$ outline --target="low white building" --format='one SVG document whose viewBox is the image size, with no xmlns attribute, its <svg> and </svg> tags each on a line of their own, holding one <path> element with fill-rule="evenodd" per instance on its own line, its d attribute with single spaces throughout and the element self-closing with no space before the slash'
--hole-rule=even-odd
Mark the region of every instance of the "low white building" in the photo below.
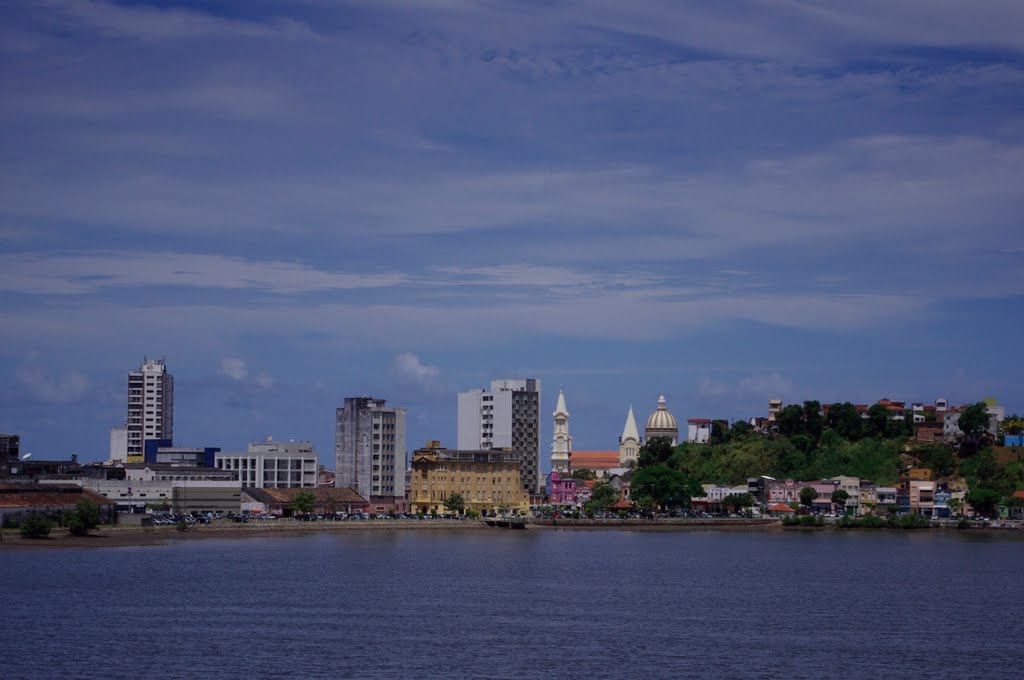
<svg viewBox="0 0 1024 680">
<path fill-rule="evenodd" d="M 265 442 L 250 443 L 246 453 L 216 453 L 215 458 L 215 465 L 218 469 L 237 471 L 242 488 L 272 488 L 317 487 L 319 463 L 315 450 L 310 442 L 275 442 L 269 437 Z"/>
<path fill-rule="evenodd" d="M 692 418 L 687 420 L 688 428 L 687 441 L 691 443 L 705 444 L 709 441 L 712 429 L 712 420 L 704 418 Z"/>
</svg>

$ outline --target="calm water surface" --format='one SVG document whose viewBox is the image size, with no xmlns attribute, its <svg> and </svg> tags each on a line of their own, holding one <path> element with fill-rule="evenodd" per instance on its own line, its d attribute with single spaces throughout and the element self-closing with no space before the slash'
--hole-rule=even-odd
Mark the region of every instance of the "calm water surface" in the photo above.
<svg viewBox="0 0 1024 680">
<path fill-rule="evenodd" d="M 1017 678 L 1024 663 L 1024 539 L 985 536 L 887 533 L 545 531 L 468 533 L 403 531 L 335 533 L 309 536 L 189 541 L 166 546 L 85 550 L 7 550 L 0 552 L 0 596 L 5 644 L 0 656 L 0 679 L 43 678 L 517 678 Z"/>
</svg>

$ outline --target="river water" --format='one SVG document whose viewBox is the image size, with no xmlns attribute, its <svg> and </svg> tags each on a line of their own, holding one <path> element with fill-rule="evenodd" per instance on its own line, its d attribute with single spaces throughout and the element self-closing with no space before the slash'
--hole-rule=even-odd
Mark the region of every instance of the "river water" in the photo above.
<svg viewBox="0 0 1024 680">
<path fill-rule="evenodd" d="M 614 531 L 496 530 L 488 532 L 358 531 L 287 537 L 193 540 L 152 547 L 0 550 L 0 595 L 5 644 L 0 656 L 0 679 L 44 678 L 563 678 L 1004 678 L 1024 675 L 1024 539 L 959 533 L 692 531 L 664 532 Z"/>
</svg>

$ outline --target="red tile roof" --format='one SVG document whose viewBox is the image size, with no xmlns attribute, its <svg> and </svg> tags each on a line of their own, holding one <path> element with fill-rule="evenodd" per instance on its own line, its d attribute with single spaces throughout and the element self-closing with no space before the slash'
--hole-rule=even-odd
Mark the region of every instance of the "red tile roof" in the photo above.
<svg viewBox="0 0 1024 680">
<path fill-rule="evenodd" d="M 72 508 L 80 501 L 84 499 L 91 500 L 99 506 L 117 506 L 116 502 L 108 499 L 90 490 L 84 489 L 76 485 L 1 484 L 0 485 L 0 507 L 13 508 Z"/>
<path fill-rule="evenodd" d="M 686 421 L 692 424 L 711 424 L 713 420 L 705 418 L 691 418 Z"/>
<path fill-rule="evenodd" d="M 619 455 L 619 451 L 572 451 L 570 459 L 570 464 L 572 468 L 582 469 L 603 470 L 621 467 Z"/>
<path fill-rule="evenodd" d="M 793 512 L 792 508 L 782 503 L 778 503 L 766 508 L 770 512 Z"/>
</svg>

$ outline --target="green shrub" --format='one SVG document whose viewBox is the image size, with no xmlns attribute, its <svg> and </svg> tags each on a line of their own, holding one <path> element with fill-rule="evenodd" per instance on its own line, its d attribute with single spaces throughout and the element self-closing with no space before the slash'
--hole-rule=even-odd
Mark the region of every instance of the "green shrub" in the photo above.
<svg viewBox="0 0 1024 680">
<path fill-rule="evenodd" d="M 32 539 L 45 537 L 49 535 L 53 525 L 52 521 L 44 515 L 39 513 L 30 513 L 20 522 L 20 532 L 23 537 Z"/>
<path fill-rule="evenodd" d="M 187 531 L 189 528 L 187 523 L 183 520 L 179 520 L 176 524 L 176 530 L 180 532 Z"/>
</svg>

